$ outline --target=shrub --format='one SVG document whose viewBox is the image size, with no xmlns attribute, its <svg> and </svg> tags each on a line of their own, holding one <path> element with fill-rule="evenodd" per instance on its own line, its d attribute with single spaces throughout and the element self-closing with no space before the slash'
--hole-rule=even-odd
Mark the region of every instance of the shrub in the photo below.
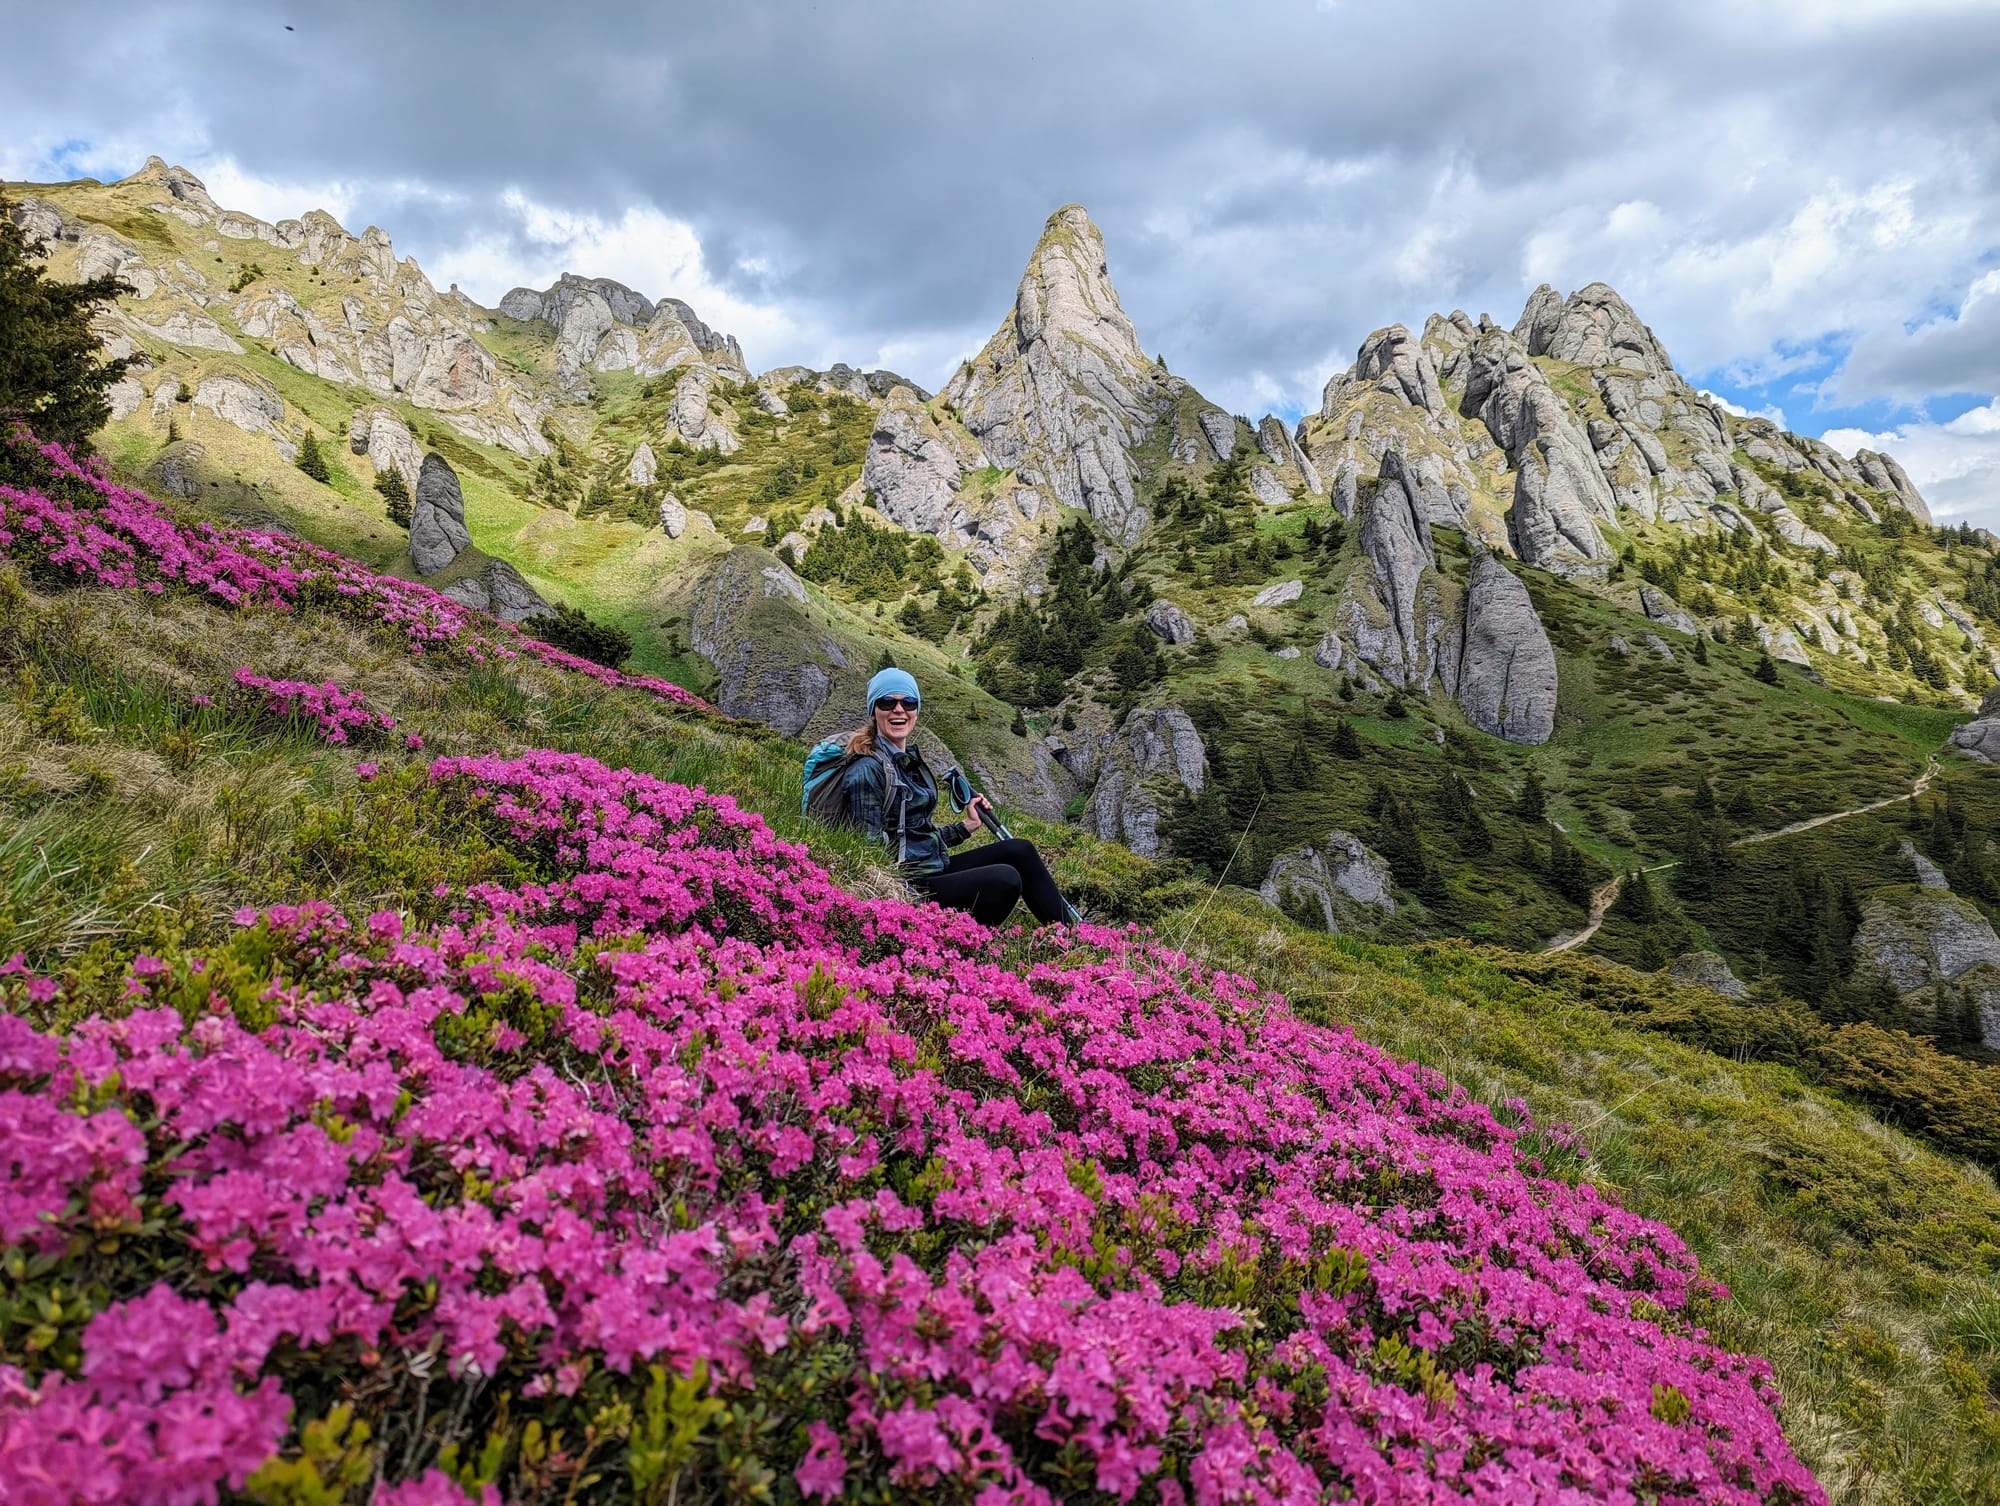
<svg viewBox="0 0 2000 1506">
<path fill-rule="evenodd" d="M 616 626 L 594 620 L 578 609 L 557 604 L 550 614 L 529 619 L 525 627 L 537 637 L 581 658 L 615 669 L 621 667 L 631 654 L 633 645 L 629 634 Z"/>
<path fill-rule="evenodd" d="M 377 475 L 374 484 L 376 489 L 384 498 L 386 515 L 393 524 L 406 530 L 410 528 L 413 516 L 413 501 L 408 486 L 399 469 L 392 467 Z"/>
</svg>

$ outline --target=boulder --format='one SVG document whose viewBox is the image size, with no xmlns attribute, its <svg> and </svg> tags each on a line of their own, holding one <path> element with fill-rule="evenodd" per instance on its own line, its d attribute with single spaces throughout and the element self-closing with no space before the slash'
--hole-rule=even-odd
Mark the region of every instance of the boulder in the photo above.
<svg viewBox="0 0 2000 1506">
<path fill-rule="evenodd" d="M 1986 763 L 2000 763 L 2000 717 L 1984 716 L 1956 726 L 1951 735 L 1951 745 L 1976 761 Z"/>
<path fill-rule="evenodd" d="M 1671 596 L 1656 586 L 1642 585 L 1639 589 L 1639 597 L 1642 610 L 1648 618 L 1691 636 L 1698 634 L 1700 626 Z"/>
<path fill-rule="evenodd" d="M 1473 561 L 1464 611 L 1463 640 L 1458 659 L 1457 698 L 1469 719 L 1486 732 L 1516 743 L 1541 744 L 1552 735 L 1558 694 L 1558 680 L 1553 649 L 1525 587 L 1495 556 L 1482 552 Z"/>
<path fill-rule="evenodd" d="M 667 493 L 662 498 L 659 509 L 661 527 L 670 539 L 680 539 L 689 522 L 689 513 L 684 504 L 673 493 Z"/>
<path fill-rule="evenodd" d="M 455 471 L 439 454 L 431 453 L 424 458 L 414 491 L 410 535 L 410 553 L 418 575 L 433 575 L 450 565 L 472 542 L 465 524 L 462 492 Z"/>
<path fill-rule="evenodd" d="M 1303 901 L 1320 912 L 1327 932 L 1339 933 L 1343 919 L 1350 921 L 1364 907 L 1391 914 L 1396 910 L 1387 863 L 1346 831 L 1334 829 L 1323 842 L 1277 856 L 1258 893 L 1272 907 L 1285 908 L 1286 900 Z"/>
<path fill-rule="evenodd" d="M 1721 955 L 1711 951 L 1693 951 L 1675 958 L 1667 970 L 1670 977 L 1681 983 L 1706 988 L 1729 997 L 1738 998 L 1745 996 L 1749 990 L 1732 972 L 1727 962 Z"/>
<path fill-rule="evenodd" d="M 1167 643 L 1177 645 L 1193 642 L 1196 631 L 1195 626 L 1185 611 L 1170 601 L 1159 599 L 1154 602 L 1147 612 L 1146 621 L 1149 628 Z"/>
<path fill-rule="evenodd" d="M 1251 602 L 1252 607 L 1263 608 L 1280 606 L 1299 600 L 1303 593 L 1303 581 L 1293 580 L 1267 586 L 1256 593 Z"/>
<path fill-rule="evenodd" d="M 150 488 L 185 500 L 195 498 L 200 488 L 199 469 L 206 452 L 200 444 L 184 440 L 165 446 L 145 471 L 144 478 Z"/>
<path fill-rule="evenodd" d="M 1181 790 L 1199 794 L 1206 780 L 1206 755 L 1201 739 L 1184 710 L 1173 706 L 1130 712 L 1100 760 L 1097 781 L 1085 813 L 1084 824 L 1100 838 L 1122 842 L 1141 856 L 1157 856 L 1161 850 L 1159 834 L 1163 795 Z"/>
<path fill-rule="evenodd" d="M 715 666 L 721 681 L 717 704 L 726 714 L 758 720 L 788 736 L 798 735 L 828 699 L 834 679 L 824 647 L 812 633 L 801 607 L 807 598 L 803 582 L 768 551 L 752 544 L 732 548 L 695 587 L 689 602 L 690 645 Z"/>
<path fill-rule="evenodd" d="M 626 469 L 626 481 L 635 486 L 647 486 L 652 484 L 657 476 L 657 462 L 649 444 L 642 441 L 635 449 Z"/>
</svg>

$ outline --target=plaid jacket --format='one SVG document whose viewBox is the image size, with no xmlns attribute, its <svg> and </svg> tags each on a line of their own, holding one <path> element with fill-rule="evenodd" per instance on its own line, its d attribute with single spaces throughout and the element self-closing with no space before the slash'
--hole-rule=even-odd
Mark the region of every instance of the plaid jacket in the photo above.
<svg viewBox="0 0 2000 1506">
<path fill-rule="evenodd" d="M 901 775 L 904 797 L 901 854 L 897 854 L 898 834 L 880 759 L 859 757 L 846 769 L 843 779 L 850 818 L 899 858 L 900 867 L 913 876 L 942 872 L 947 862 L 947 849 L 962 844 L 970 834 L 963 821 L 956 821 L 939 830 L 933 820 L 939 797 L 937 782 L 917 749 L 912 745 L 900 753 L 882 744 Z"/>
</svg>

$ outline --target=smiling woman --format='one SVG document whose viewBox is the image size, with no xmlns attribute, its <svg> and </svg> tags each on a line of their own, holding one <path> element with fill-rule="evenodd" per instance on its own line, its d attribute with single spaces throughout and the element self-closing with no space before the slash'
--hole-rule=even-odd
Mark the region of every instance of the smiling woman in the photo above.
<svg viewBox="0 0 2000 1506">
<path fill-rule="evenodd" d="M 990 804 L 982 794 L 966 797 L 961 819 L 939 829 L 933 820 L 939 798 L 939 782 L 912 741 L 921 707 L 921 693 L 913 675 L 892 666 L 879 671 L 868 684 L 869 722 L 847 737 L 820 744 L 806 759 L 805 788 L 808 811 L 857 826 L 891 852 L 915 892 L 949 908 L 965 910 L 987 927 L 1000 925 L 1023 899 L 1040 923 L 1073 918 L 1039 853 L 1029 842 L 994 831 L 997 840 L 974 849 L 954 853 L 973 833 L 992 823 Z"/>
</svg>

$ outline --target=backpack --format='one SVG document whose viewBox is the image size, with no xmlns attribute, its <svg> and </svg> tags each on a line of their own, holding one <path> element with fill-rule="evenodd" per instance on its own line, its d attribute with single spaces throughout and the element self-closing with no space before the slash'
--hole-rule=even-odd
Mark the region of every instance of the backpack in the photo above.
<svg viewBox="0 0 2000 1506">
<path fill-rule="evenodd" d="M 809 750 L 804 761 L 802 785 L 802 813 L 830 824 L 842 824 L 849 819 L 845 774 L 857 760 L 873 757 L 882 765 L 885 794 L 885 831 L 892 823 L 896 834 L 896 860 L 903 862 L 907 843 L 906 824 L 907 788 L 891 756 L 879 746 L 874 753 L 847 753 L 845 737 L 833 737 L 820 741 Z"/>
</svg>

